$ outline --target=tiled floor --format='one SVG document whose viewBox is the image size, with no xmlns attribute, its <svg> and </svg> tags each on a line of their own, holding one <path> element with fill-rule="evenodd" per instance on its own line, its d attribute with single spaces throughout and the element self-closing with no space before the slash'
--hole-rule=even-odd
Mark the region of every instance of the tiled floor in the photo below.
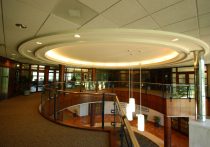
<svg viewBox="0 0 210 147">
<path fill-rule="evenodd" d="M 90 118 L 89 116 L 81 117 L 75 117 L 68 111 L 63 114 L 64 118 L 63 122 L 66 124 L 80 126 L 89 126 Z M 174 130 L 172 130 L 172 147 L 188 147 L 189 145 L 189 138 L 186 136 Z M 156 127 L 155 128 L 154 123 L 147 121 L 145 125 L 145 131 L 149 132 L 154 135 L 163 140 L 164 140 L 164 128 L 162 127 Z M 105 115 L 105 123 L 106 125 L 110 125 L 110 122 L 114 120 L 113 116 L 109 115 Z M 95 123 L 99 125 L 100 127 L 101 120 L 101 116 L 96 116 L 95 119 Z M 137 122 L 138 121 L 134 120 L 130 122 L 132 126 L 137 127 Z M 118 122 L 119 122 L 119 118 L 116 118 Z"/>
</svg>

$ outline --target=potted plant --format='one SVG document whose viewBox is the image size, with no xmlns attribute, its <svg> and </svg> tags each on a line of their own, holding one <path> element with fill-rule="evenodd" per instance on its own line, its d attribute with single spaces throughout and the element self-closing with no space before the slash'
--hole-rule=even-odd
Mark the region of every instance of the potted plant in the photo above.
<svg viewBox="0 0 210 147">
<path fill-rule="evenodd" d="M 22 93 L 25 95 L 29 95 L 30 93 L 30 87 L 31 79 L 29 77 L 25 76 L 21 76 L 20 78 L 20 82 Z"/>
<path fill-rule="evenodd" d="M 159 127 L 160 125 L 160 120 L 161 120 L 159 116 L 154 116 L 154 123 L 155 127 Z"/>
</svg>

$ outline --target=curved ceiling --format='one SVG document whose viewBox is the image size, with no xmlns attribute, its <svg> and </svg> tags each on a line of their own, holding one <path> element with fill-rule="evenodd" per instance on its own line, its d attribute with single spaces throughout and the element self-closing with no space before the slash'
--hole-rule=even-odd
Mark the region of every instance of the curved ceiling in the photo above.
<svg viewBox="0 0 210 147">
<path fill-rule="evenodd" d="M 79 67 L 111 68 L 127 68 L 129 67 L 138 68 L 140 65 L 144 67 L 167 66 L 175 64 L 181 62 L 192 60 L 192 51 L 197 50 L 203 50 L 207 54 L 209 50 L 208 45 L 204 42 L 198 39 L 188 36 L 180 34 L 168 32 L 160 31 L 148 30 L 126 29 L 94 29 L 90 30 L 82 30 L 75 32 L 41 37 L 30 40 L 21 44 L 18 49 L 20 53 L 28 58 L 50 64 L 62 64 Z"/>
<path fill-rule="evenodd" d="M 59 35 L 52 41 L 54 34 L 64 34 L 72 35 L 72 32 L 79 32 L 88 29 L 104 29 L 108 28 L 131 29 L 146 29 L 166 31 L 188 35 L 200 39 L 210 45 L 210 0 L 198 0 L 194 1 L 190 0 L 167 0 L 88 0 L 35 0 L 1 0 L 0 15 L 3 17 L 0 20 L 0 45 L 0 56 L 24 63 L 37 64 L 41 64 L 45 65 L 51 63 L 57 64 L 57 62 L 45 62 L 45 60 L 49 60 L 34 51 L 45 45 L 52 47 L 53 43 L 57 44 L 54 48 L 58 48 L 58 44 L 65 48 L 65 44 L 69 43 L 67 38 L 62 41 L 57 38 L 63 35 Z M 50 35 L 53 36 L 49 37 L 51 41 L 43 40 L 43 45 L 36 45 L 36 48 L 33 44 L 31 49 L 29 45 L 27 50 L 31 53 L 20 54 L 18 51 L 19 46 L 26 41 Z M 177 66 L 194 65 L 191 59 L 192 53 L 183 55 L 186 59 L 176 63 L 164 64 L 164 66 L 170 65 Z M 210 64 L 210 53 L 205 55 L 205 63 Z M 82 56 L 81 57 L 74 55 L 74 59 L 81 60 Z M 81 61 L 88 61 L 86 57 Z M 82 35 L 80 39 L 85 39 Z M 159 63 L 158 67 L 163 67 Z"/>
</svg>

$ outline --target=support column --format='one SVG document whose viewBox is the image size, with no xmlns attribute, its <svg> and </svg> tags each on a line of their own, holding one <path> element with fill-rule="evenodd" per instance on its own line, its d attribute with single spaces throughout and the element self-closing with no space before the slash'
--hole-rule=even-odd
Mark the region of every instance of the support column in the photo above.
<svg viewBox="0 0 210 147">
<path fill-rule="evenodd" d="M 60 65 L 59 63 L 59 82 L 64 82 L 64 78 L 65 66 L 64 65 Z M 60 84 L 60 89 L 63 90 L 64 88 L 64 84 L 62 84 L 64 83 Z"/>
<path fill-rule="evenodd" d="M 49 66 L 45 66 L 45 70 L 44 79 L 44 85 L 48 84 L 49 75 L 49 71 L 50 67 Z"/>
<path fill-rule="evenodd" d="M 171 118 L 166 116 L 165 114 L 164 116 L 164 147 L 171 147 Z"/>
<path fill-rule="evenodd" d="M 204 59 L 204 51 L 194 51 L 194 62 L 195 80 L 195 119 L 199 121 L 206 121 L 206 103 L 205 86 L 205 82 Z"/>
</svg>

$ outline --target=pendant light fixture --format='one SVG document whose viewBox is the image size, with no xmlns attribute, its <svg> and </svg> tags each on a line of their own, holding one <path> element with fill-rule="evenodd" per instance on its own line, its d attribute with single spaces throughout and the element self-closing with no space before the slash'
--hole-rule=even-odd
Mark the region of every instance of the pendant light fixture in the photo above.
<svg viewBox="0 0 210 147">
<path fill-rule="evenodd" d="M 130 93 L 131 93 L 129 97 L 129 102 L 131 109 L 132 112 L 135 112 L 135 98 L 133 96 L 133 68 L 131 68 L 131 72 L 130 76 L 131 74 L 130 83 L 131 87 L 130 85 L 131 89 L 130 87 Z"/>
<path fill-rule="evenodd" d="M 139 84 L 140 82 L 139 86 L 140 84 L 139 91 L 139 114 L 137 114 L 138 120 L 138 124 L 137 122 L 139 132 L 140 131 L 144 131 L 145 125 L 144 116 L 145 115 L 141 114 L 141 65 L 140 63 L 140 67 L 139 76 L 140 81 Z"/>
<path fill-rule="evenodd" d="M 126 106 L 126 114 L 127 118 L 129 121 L 133 120 L 133 116 L 132 105 L 131 107 L 132 99 L 130 102 L 131 90 L 131 85 L 130 80 L 131 82 L 130 71 L 130 65 L 129 67 L 129 102 Z"/>
</svg>

